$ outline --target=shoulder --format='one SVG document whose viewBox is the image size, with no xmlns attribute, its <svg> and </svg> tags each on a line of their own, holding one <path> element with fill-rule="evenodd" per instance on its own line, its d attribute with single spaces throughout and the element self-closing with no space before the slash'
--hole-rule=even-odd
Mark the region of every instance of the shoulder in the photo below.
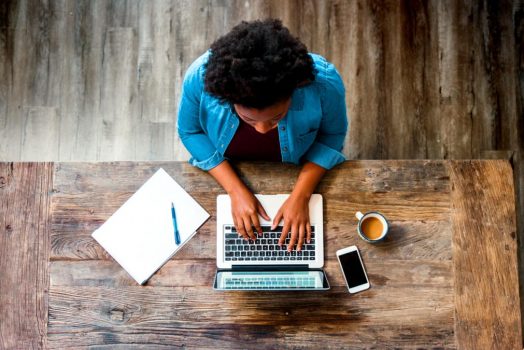
<svg viewBox="0 0 524 350">
<path fill-rule="evenodd" d="M 208 50 L 194 61 L 190 65 L 187 70 L 184 76 L 184 85 L 187 86 L 189 85 L 194 88 L 198 87 L 203 89 L 204 83 L 204 79 L 206 66 L 210 55 L 210 51 Z"/>
<path fill-rule="evenodd" d="M 345 94 L 345 90 L 342 78 L 339 73 L 335 66 L 330 62 L 320 55 L 313 53 L 309 53 L 310 57 L 313 59 L 315 71 L 315 80 L 313 84 L 318 86 L 324 92 L 328 91 L 332 91 L 341 94 Z"/>
</svg>

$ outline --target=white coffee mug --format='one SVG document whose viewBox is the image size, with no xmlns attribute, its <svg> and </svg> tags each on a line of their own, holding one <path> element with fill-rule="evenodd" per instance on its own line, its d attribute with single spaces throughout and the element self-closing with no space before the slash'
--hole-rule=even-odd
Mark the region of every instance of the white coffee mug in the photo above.
<svg viewBox="0 0 524 350">
<path fill-rule="evenodd" d="M 387 236 L 389 229 L 389 224 L 385 216 L 380 213 L 375 211 L 367 212 L 364 214 L 359 211 L 357 211 L 355 215 L 359 222 L 358 221 L 357 231 L 360 237 L 367 242 L 372 243 L 376 243 L 381 241 Z M 375 219 L 379 220 L 382 226 L 382 230 L 380 234 L 376 237 L 369 237 L 366 233 L 362 227 L 364 222 L 372 218 L 376 218 Z"/>
</svg>

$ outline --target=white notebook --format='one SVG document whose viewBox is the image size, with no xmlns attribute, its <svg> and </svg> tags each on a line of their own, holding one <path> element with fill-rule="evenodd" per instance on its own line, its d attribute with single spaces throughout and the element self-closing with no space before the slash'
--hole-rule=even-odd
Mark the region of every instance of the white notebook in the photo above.
<svg viewBox="0 0 524 350">
<path fill-rule="evenodd" d="M 143 284 L 181 248 L 195 234 L 197 229 L 209 218 L 209 214 L 170 176 L 161 168 L 143 185 L 99 228 L 91 235 L 139 284 Z M 175 243 L 174 229 L 171 211 L 171 203 L 174 204 L 181 241 L 180 246 Z"/>
</svg>

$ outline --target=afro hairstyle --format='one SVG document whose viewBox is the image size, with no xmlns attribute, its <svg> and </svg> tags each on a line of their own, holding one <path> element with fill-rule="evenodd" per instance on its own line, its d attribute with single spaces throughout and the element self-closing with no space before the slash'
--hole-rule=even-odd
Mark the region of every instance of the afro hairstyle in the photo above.
<svg viewBox="0 0 524 350">
<path fill-rule="evenodd" d="M 216 40 L 211 46 L 211 54 L 206 65 L 205 82 L 205 91 L 218 98 L 222 103 L 237 104 L 250 108 L 263 109 L 290 98 L 294 90 L 298 87 L 306 85 L 315 79 L 314 63 L 305 45 L 292 35 L 287 28 L 283 26 L 281 21 L 277 19 L 268 19 L 249 22 L 244 21 L 234 27 L 230 32 Z"/>
</svg>

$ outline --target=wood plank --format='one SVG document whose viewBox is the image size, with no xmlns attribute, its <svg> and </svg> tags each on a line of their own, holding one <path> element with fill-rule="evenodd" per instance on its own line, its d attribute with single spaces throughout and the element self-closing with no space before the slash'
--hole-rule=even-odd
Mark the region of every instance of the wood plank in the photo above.
<svg viewBox="0 0 524 350">
<path fill-rule="evenodd" d="M 514 193 L 512 173 L 509 163 L 505 161 L 484 161 L 456 162 L 449 162 L 452 185 L 453 260 L 455 268 L 455 328 L 457 343 L 460 348 L 491 348 L 518 349 L 522 348 L 520 301 L 518 289 L 517 248 Z M 482 257 L 483 265 L 479 266 L 479 257 Z"/>
<path fill-rule="evenodd" d="M 27 17 L 26 11 L 22 11 L 24 3 L 21 1 L 17 4 L 13 3 L 9 4 L 9 19 L 6 19 L 11 29 L 4 32 L 6 36 L 4 40 L 8 43 L 5 54 L 10 60 L 0 61 L 0 65 L 6 65 L 5 69 L 9 72 L 10 80 L 1 80 L 0 84 L 10 84 L 5 86 L 7 93 L 6 101 L 9 102 L 4 109 L 5 113 L 4 132 L 0 141 L 4 145 L 1 147 L 4 152 L 0 155 L 3 161 L 12 160 L 17 161 L 21 160 L 20 148 L 24 115 L 21 108 L 24 104 L 24 98 L 28 92 L 27 83 L 29 79 L 29 74 L 34 64 L 30 59 L 30 54 L 26 50 L 25 52 L 15 43 L 20 42 L 27 42 L 31 40 L 30 35 L 19 27 L 18 22 L 16 18 L 23 22 Z M 16 69 L 12 62 L 17 62 L 17 67 L 24 67 L 27 69 Z"/>
<path fill-rule="evenodd" d="M 174 66 L 170 59 L 175 59 L 173 50 L 174 36 L 172 20 L 174 9 L 171 5 L 171 1 L 155 1 L 153 2 L 140 2 L 138 11 L 142 14 L 138 19 L 138 90 L 139 110 L 142 111 L 141 118 L 152 123 L 166 123 L 172 120 L 172 116 L 176 114 L 175 103 L 178 99 L 175 93 L 175 86 L 177 91 L 179 85 L 174 84 L 173 73 Z"/>
<path fill-rule="evenodd" d="M 163 168 L 174 177 L 183 187 L 192 192 L 221 191 L 218 184 L 206 173 L 184 162 L 123 162 L 111 163 L 57 163 L 55 188 L 59 193 L 74 194 L 87 192 L 98 193 L 134 191 L 158 169 Z M 377 160 L 350 161 L 340 165 L 326 175 L 317 189 L 320 192 L 335 193 L 342 188 L 355 192 L 359 191 L 375 193 L 392 191 L 392 185 L 395 191 L 444 193 L 449 193 L 449 177 L 444 161 L 432 160 L 421 161 L 411 160 L 383 161 Z M 236 163 L 238 174 L 256 191 L 272 191 L 269 193 L 289 193 L 300 170 L 299 166 L 284 164 L 275 167 L 273 163 L 253 162 L 251 163 Z M 275 181 L 267 177 L 267 172 L 260 169 L 270 169 L 274 177 L 283 180 Z"/>
<path fill-rule="evenodd" d="M 0 140 L 5 140 L 7 136 L 6 134 L 7 130 L 7 115 L 9 86 L 12 84 L 12 77 L 11 70 L 7 68 L 12 64 L 8 63 L 11 58 L 9 54 L 11 44 L 8 39 L 11 35 L 12 28 L 9 27 L 10 7 L 11 7 L 9 2 L 2 2 L 0 5 Z M 4 160 L 7 155 L 7 146 L 4 141 L 0 141 L 0 160 Z"/>
<path fill-rule="evenodd" d="M 440 260 L 429 257 L 422 257 L 398 260 L 393 257 L 371 253 L 368 245 L 366 254 L 362 254 L 368 275 L 372 286 L 399 288 L 415 288 L 427 286 L 453 287 L 452 263 L 451 258 L 444 260 Z M 56 287 L 79 286 L 102 287 L 117 287 L 137 286 L 136 282 L 115 261 L 83 260 L 58 260 L 50 262 L 50 285 Z M 216 268 L 216 261 L 214 257 L 210 259 L 171 260 L 149 279 L 146 286 L 151 287 L 212 287 Z M 331 287 L 344 287 L 345 283 L 338 263 L 333 253 L 326 257 L 325 269 Z M 361 253 L 364 245 L 360 242 Z"/>
<path fill-rule="evenodd" d="M 111 27 L 107 29 L 103 51 L 102 76 L 100 110 L 101 122 L 97 131 L 98 136 L 97 158 L 101 160 L 134 159 L 137 145 L 135 142 L 136 138 L 137 118 L 136 108 L 137 98 L 136 74 L 129 74 L 135 69 L 137 60 L 136 51 L 136 30 L 131 27 Z"/>
<path fill-rule="evenodd" d="M 138 87 L 137 94 L 138 124 L 136 136 L 136 153 L 134 159 L 143 160 L 160 160 L 175 159 L 181 153 L 176 150 L 180 144 L 179 140 L 175 141 L 177 136 L 175 115 L 177 111 L 181 83 L 184 75 L 181 66 L 186 67 L 183 49 L 178 50 L 180 38 L 185 38 L 180 25 L 176 20 L 179 11 L 185 11 L 178 6 L 174 6 L 172 1 L 168 0 L 150 2 L 140 2 L 138 6 L 139 16 L 137 26 L 138 73 L 137 80 Z M 184 15 L 195 18 L 195 13 L 188 12 Z"/>
<path fill-rule="evenodd" d="M 330 37 L 337 34 L 332 31 L 333 24 L 329 23 L 333 16 L 329 8 L 333 5 L 331 1 L 289 1 L 283 2 L 274 0 L 265 2 L 259 1 L 250 2 L 248 6 L 242 6 L 242 1 L 235 1 L 236 6 L 232 13 L 231 18 L 246 18 L 246 20 L 252 20 L 270 17 L 275 17 L 281 19 L 283 23 L 294 35 L 298 36 L 311 52 L 322 53 L 329 58 L 334 56 L 339 57 L 335 55 L 330 54 L 331 50 L 336 50 L 336 48 L 331 46 Z M 339 2 L 339 11 L 343 11 L 346 7 L 344 2 Z M 337 22 L 336 26 L 342 31 L 346 29 L 342 24 Z M 342 56 L 345 52 L 344 40 L 340 42 L 342 48 Z M 310 24 L 305 27 L 304 23 Z"/>
<path fill-rule="evenodd" d="M 439 347 L 454 348 L 453 313 L 451 287 L 434 285 L 411 289 L 407 287 L 392 288 L 377 285 L 365 293 L 350 296 L 344 287 L 335 287 L 321 298 L 315 292 L 293 293 L 279 292 L 257 293 L 218 293 L 207 287 L 80 287 L 76 286 L 50 287 L 49 340 L 50 347 L 108 345 L 114 344 L 142 346 L 154 344 L 196 348 L 293 348 L 311 344 L 321 344 L 328 348 L 347 347 L 350 343 L 356 348 L 363 348 L 373 344 L 377 347 Z M 221 301 L 217 308 L 217 296 Z"/>
<path fill-rule="evenodd" d="M 394 3 L 392 22 L 392 30 L 385 33 L 383 37 L 385 48 L 385 52 L 390 54 L 385 59 L 385 86 L 396 87 L 386 94 L 386 107 L 390 112 L 385 114 L 387 124 L 398 126 L 385 128 L 388 143 L 387 152 L 384 158 L 402 159 L 408 152 L 412 158 L 421 159 L 428 157 L 428 143 L 426 134 L 428 129 L 426 120 L 431 120 L 437 117 L 436 107 L 439 100 L 438 93 L 438 81 L 436 74 L 438 63 L 438 38 L 436 29 L 437 9 L 434 2 L 422 1 L 403 1 Z M 401 67 L 395 67 L 396 62 L 405 62 Z M 391 11 L 386 10 L 383 14 L 389 18 Z M 404 142 L 391 142 L 403 138 Z M 385 20 L 386 25 L 390 21 Z"/>
<path fill-rule="evenodd" d="M 471 114 L 472 122 L 472 153 L 474 157 L 482 157 L 482 153 L 487 150 L 507 150 L 514 151 L 518 149 L 517 121 L 518 115 L 516 108 L 517 65 L 515 60 L 518 55 L 515 39 L 513 32 L 515 25 L 510 19 L 514 18 L 514 10 L 513 5 L 517 5 L 519 1 L 504 0 L 497 2 L 486 2 L 473 12 L 473 26 L 471 47 L 474 52 L 472 79 L 472 93 L 475 104 Z M 515 53 L 502 48 L 506 46 L 515 48 Z"/>
<path fill-rule="evenodd" d="M 513 160 L 517 206 L 517 221 L 519 250 L 519 276 L 521 301 L 524 297 L 524 261 L 523 257 L 524 249 L 524 118 L 521 117 L 524 115 L 524 21 L 524 1 L 521 0 L 515 3 L 513 7 L 514 38 L 516 55 L 515 59 L 516 73 L 516 112 L 517 124 L 515 128 L 517 149 Z M 524 303 L 521 302 L 521 319 L 524 328 Z"/>
<path fill-rule="evenodd" d="M 0 163 L 0 274 L 3 278 L 0 287 L 0 349 L 17 349 L 42 348 L 46 346 L 49 279 L 48 269 L 49 251 L 49 224 L 50 192 L 52 187 L 53 167 L 51 163 Z"/>
<path fill-rule="evenodd" d="M 352 215 L 357 211 L 364 212 L 374 210 L 382 211 L 388 218 L 399 221 L 426 220 L 432 221 L 439 220 L 447 220 L 449 212 L 449 195 L 443 194 L 426 194 L 418 192 L 397 192 L 377 193 L 372 197 L 364 193 L 348 191 L 347 195 L 324 193 L 324 202 L 331 213 L 326 213 L 326 221 L 330 221 L 330 215 L 338 221 L 342 215 L 346 221 L 356 221 Z M 54 204 L 53 223 L 57 228 L 62 225 L 66 230 L 68 226 L 78 224 L 81 232 L 83 228 L 89 229 L 96 228 L 104 222 L 128 199 L 132 196 L 134 192 L 126 192 L 71 194 L 56 194 L 53 198 Z M 216 205 L 216 193 L 202 192 L 190 192 L 196 200 L 203 205 L 206 210 L 214 215 Z M 216 190 L 217 194 L 223 192 Z"/>
<path fill-rule="evenodd" d="M 32 161 L 43 161 L 57 158 L 59 153 L 60 138 L 59 127 L 60 116 L 56 108 L 52 107 L 38 107 L 32 106 L 26 108 L 21 144 L 21 155 L 22 159 Z"/>
<path fill-rule="evenodd" d="M 219 34 L 224 32 L 214 32 L 210 30 L 210 23 L 215 15 L 215 9 L 224 5 L 224 2 L 211 2 L 203 0 L 196 0 L 192 1 L 186 1 L 172 2 L 172 7 L 170 23 L 170 29 L 171 33 L 174 37 L 172 50 L 174 63 L 170 67 L 175 68 L 171 78 L 174 85 L 173 95 L 166 97 L 173 100 L 175 104 L 175 110 L 178 111 L 179 100 L 181 95 L 181 88 L 184 76 L 187 69 L 194 60 L 204 53 Z M 174 134 L 173 153 L 174 151 L 172 160 L 188 160 L 190 156 L 188 152 L 183 145 L 177 131 Z M 216 19 L 225 27 L 231 27 L 232 22 L 223 16 Z M 177 115 L 172 116 L 173 129 L 176 130 Z M 235 7 L 232 3 L 228 5 L 231 10 Z"/>
<path fill-rule="evenodd" d="M 444 158 L 444 149 L 440 129 L 443 122 L 442 117 L 441 101 L 440 76 L 443 69 L 441 58 L 442 51 L 440 49 L 441 40 L 440 31 L 441 12 L 439 10 L 439 1 L 424 2 L 421 10 L 426 12 L 425 17 L 424 25 L 421 32 L 411 33 L 414 44 L 423 42 L 427 43 L 423 48 L 419 47 L 417 51 L 419 61 L 423 61 L 421 73 L 413 77 L 417 83 L 417 88 L 420 98 L 425 102 L 416 104 L 416 108 L 414 112 L 423 120 L 425 131 L 425 155 L 420 158 L 435 159 L 440 159 Z M 409 1 L 405 3 L 408 5 L 404 9 L 409 12 Z M 413 17 L 420 18 L 421 14 L 416 13 Z M 405 154 L 400 155 L 400 157 L 407 158 Z M 411 153 L 409 150 L 405 149 L 406 152 Z M 405 32 L 409 32 L 408 27 Z"/>
<path fill-rule="evenodd" d="M 153 123 L 140 120 L 138 124 L 136 139 L 136 146 L 135 151 L 137 160 L 162 160 L 175 159 L 175 149 L 177 135 L 176 127 L 172 122 L 164 123 Z"/>
<path fill-rule="evenodd" d="M 398 259 L 410 259 L 414 256 L 420 258 L 428 258 L 442 260 L 449 259 L 451 243 L 450 244 L 451 229 L 447 221 L 392 221 L 391 237 L 380 245 L 384 250 L 369 250 L 356 234 L 356 222 L 349 224 L 343 220 L 333 222 L 327 222 L 324 228 L 326 233 L 325 244 L 325 254 L 334 254 L 337 249 L 354 244 L 363 245 L 362 254 L 376 256 L 388 256 Z M 51 246 L 51 260 L 81 260 L 85 259 L 106 260 L 111 258 L 105 251 L 91 236 L 92 232 L 104 222 L 100 222 L 96 225 L 86 225 L 82 223 L 65 226 L 52 225 Z M 195 237 L 183 247 L 174 259 L 191 259 L 196 256 L 202 259 L 207 259 L 215 257 L 216 243 L 216 221 L 212 218 L 199 231 Z"/>
<path fill-rule="evenodd" d="M 58 43 L 51 52 L 50 68 L 54 90 L 52 88 L 53 100 L 62 112 L 59 126 L 60 130 L 60 153 L 58 159 L 65 161 L 76 161 L 86 159 L 96 159 L 98 138 L 97 131 L 98 126 L 101 122 L 100 111 L 100 100 L 101 96 L 100 87 L 103 82 L 101 78 L 100 69 L 103 59 L 103 34 L 107 28 L 107 1 L 82 1 L 58 0 L 51 3 L 52 20 L 49 27 L 50 36 L 53 43 Z"/>
<path fill-rule="evenodd" d="M 49 53 L 48 76 L 48 85 L 55 88 L 48 89 L 48 103 L 56 108 L 59 119 L 45 126 L 49 128 L 56 132 L 55 138 L 57 143 L 56 148 L 56 153 L 54 154 L 45 149 L 46 144 L 26 141 L 26 147 L 34 147 L 38 150 L 39 146 L 44 146 L 38 152 L 40 156 L 50 160 L 65 159 L 70 159 L 75 149 L 79 119 L 79 108 L 82 104 L 83 99 L 80 94 L 81 89 L 71 87 L 71 83 L 83 87 L 73 72 L 79 71 L 79 62 L 77 53 L 81 51 L 76 49 L 74 43 L 76 33 L 73 22 L 77 19 L 74 15 L 74 8 L 71 1 L 65 0 L 51 1 L 47 13 L 52 14 L 53 18 L 62 20 L 51 20 L 47 28 L 50 43 L 62 43 L 58 45 L 52 45 Z M 85 128 L 83 132 L 90 133 L 91 129 Z M 63 116 L 60 111 L 67 111 Z M 49 145 L 53 143 L 48 141 Z M 86 147 L 86 151 L 90 148 Z"/>
<path fill-rule="evenodd" d="M 338 63 L 337 68 L 343 70 L 347 93 L 348 118 L 351 122 L 345 147 L 343 152 L 351 159 L 363 159 L 383 158 L 387 151 L 387 144 L 386 133 L 387 123 L 383 122 L 387 117 L 388 111 L 385 103 L 388 94 L 388 90 L 385 84 L 385 67 L 387 60 L 393 58 L 385 50 L 386 41 L 384 37 L 393 31 L 392 23 L 387 21 L 387 13 L 392 10 L 391 2 L 380 4 L 373 2 L 359 1 L 361 2 L 333 2 L 330 6 L 329 14 L 335 27 L 342 27 L 342 30 L 330 30 L 329 41 L 329 47 L 334 53 L 330 59 Z M 339 52 L 342 58 L 335 56 L 340 42 L 342 46 Z"/>
<path fill-rule="evenodd" d="M 483 151 L 481 154 L 481 158 L 484 159 L 500 159 L 507 160 L 511 162 L 516 152 L 511 150 L 498 150 L 494 151 Z"/>
<path fill-rule="evenodd" d="M 471 140 L 472 118 L 472 112 L 475 103 L 472 88 L 473 64 L 474 59 L 471 55 L 472 49 L 472 20 L 475 7 L 470 3 L 458 2 L 450 0 L 438 1 L 439 21 L 438 25 L 439 35 L 439 52 L 441 64 L 439 79 L 440 105 L 440 134 L 443 158 L 455 159 L 460 158 L 472 158 Z"/>
</svg>

